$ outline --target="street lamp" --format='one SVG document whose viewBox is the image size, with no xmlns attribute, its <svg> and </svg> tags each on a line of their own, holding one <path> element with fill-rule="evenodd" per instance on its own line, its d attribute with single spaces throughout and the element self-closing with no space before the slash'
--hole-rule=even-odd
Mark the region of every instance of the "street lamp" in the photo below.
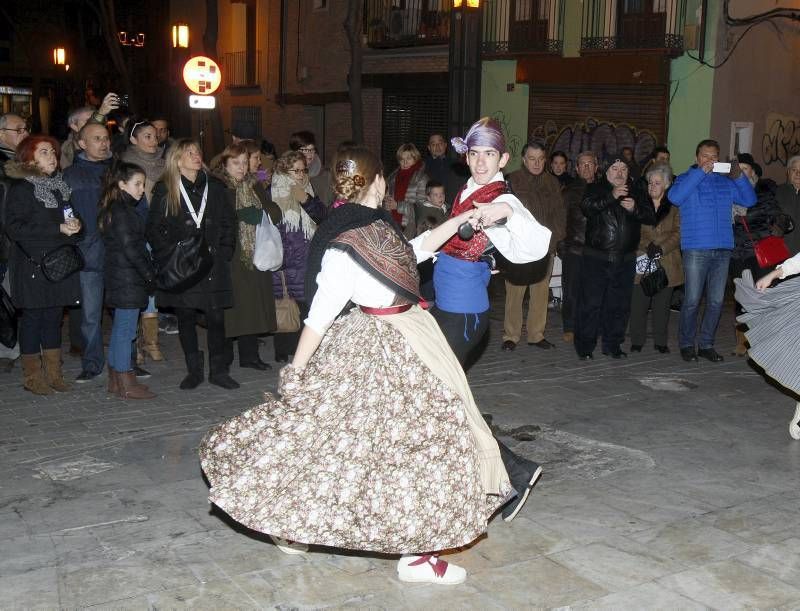
<svg viewBox="0 0 800 611">
<path fill-rule="evenodd" d="M 53 60 L 55 65 L 60 66 L 66 66 L 66 53 L 65 48 L 59 47 L 53 49 Z"/>
<path fill-rule="evenodd" d="M 448 136 L 462 136 L 467 130 L 480 116 L 481 78 L 481 11 L 480 0 L 453 0 L 453 8 L 450 21 L 449 60 L 449 97 Z"/>
<path fill-rule="evenodd" d="M 189 26 L 185 23 L 177 23 L 172 26 L 172 44 L 173 48 L 189 48 Z"/>
</svg>

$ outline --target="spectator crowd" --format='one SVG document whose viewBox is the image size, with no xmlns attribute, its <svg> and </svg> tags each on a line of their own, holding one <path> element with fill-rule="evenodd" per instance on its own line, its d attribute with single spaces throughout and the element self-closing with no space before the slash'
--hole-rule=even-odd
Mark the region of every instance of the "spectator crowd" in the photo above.
<svg viewBox="0 0 800 611">
<path fill-rule="evenodd" d="M 42 396 L 71 389 L 62 369 L 61 332 L 66 319 L 71 353 L 82 360 L 75 384 L 89 383 L 106 373 L 109 393 L 131 400 L 156 396 L 143 382 L 151 375 L 144 366 L 164 359 L 160 346 L 164 335 L 177 335 L 187 366 L 181 389 L 194 389 L 205 380 L 229 390 L 238 386 L 231 366 L 265 370 L 291 359 L 310 308 L 306 278 L 312 239 L 332 210 L 346 203 L 336 198 L 331 171 L 320 156 L 314 133 L 294 132 L 281 156 L 267 140 L 236 138 L 213 158 L 206 160 L 197 141 L 172 137 L 167 117 L 130 117 L 112 92 L 99 108 L 83 107 L 69 113 L 65 142 L 30 132 L 24 119 L 13 114 L 0 115 L 0 274 L 17 312 L 19 345 L 2 347 L 1 357 L 20 360 L 25 389 Z M 536 349 L 553 350 L 559 342 L 545 336 L 548 315 L 560 304 L 564 343 L 572 345 L 579 359 L 592 360 L 599 341 L 602 354 L 617 360 L 645 349 L 649 332 L 654 350 L 665 355 L 673 342 L 684 361 L 723 361 L 714 344 L 729 280 L 748 269 L 756 280 L 768 275 L 780 261 L 760 258 L 758 244 L 770 236 L 784 240 L 788 255 L 800 253 L 800 234 L 793 225 L 800 214 L 800 156 L 789 158 L 784 185 L 762 178 L 762 169 L 749 153 L 721 163 L 719 143 L 706 138 L 697 144 L 694 164 L 677 174 L 670 165 L 670 151 L 661 146 L 639 161 L 629 146 L 600 158 L 595 150 L 583 151 L 574 159 L 533 139 L 522 148 L 522 167 L 505 175 L 505 186 L 550 234 L 542 257 L 534 262 L 512 263 L 488 241 L 474 260 L 486 261 L 499 273 L 506 292 L 501 350 L 514 351 L 523 338 Z M 387 175 L 383 206 L 410 240 L 447 222 L 473 167 L 438 132 L 430 135 L 424 155 L 413 142 L 397 148 L 395 169 Z M 270 230 L 279 237 L 283 256 L 267 270 L 254 264 L 257 247 Z M 447 314 L 447 299 L 437 299 L 434 264 L 430 261 L 419 265 L 422 296 Z M 464 338 L 487 321 L 461 305 L 446 324 L 463 327 Z M 680 292 L 678 337 L 669 338 L 669 318 Z M 736 355 L 747 353 L 746 327 L 736 326 Z M 274 358 L 262 360 L 262 337 L 273 334 Z M 112 319 L 109 346 L 104 348 L 103 319 Z M 198 341 L 197 325 L 207 328 L 205 350 Z M 457 354 L 464 365 L 469 355 Z"/>
</svg>

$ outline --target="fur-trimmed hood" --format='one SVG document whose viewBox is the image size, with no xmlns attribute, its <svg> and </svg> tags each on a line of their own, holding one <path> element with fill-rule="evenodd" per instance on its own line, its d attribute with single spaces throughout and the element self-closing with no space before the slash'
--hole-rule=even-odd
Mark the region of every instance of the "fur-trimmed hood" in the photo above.
<svg viewBox="0 0 800 611">
<path fill-rule="evenodd" d="M 29 177 L 46 177 L 46 175 L 34 165 L 29 163 L 25 163 L 14 160 L 10 160 L 5 163 L 4 167 L 7 177 L 11 179 L 25 179 Z"/>
</svg>

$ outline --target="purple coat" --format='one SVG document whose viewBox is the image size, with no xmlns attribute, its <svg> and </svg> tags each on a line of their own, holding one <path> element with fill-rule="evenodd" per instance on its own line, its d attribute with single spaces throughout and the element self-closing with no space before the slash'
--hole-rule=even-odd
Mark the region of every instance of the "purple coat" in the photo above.
<svg viewBox="0 0 800 611">
<path fill-rule="evenodd" d="M 306 238 L 302 229 L 288 228 L 282 220 L 276 226 L 280 233 L 283 245 L 284 261 L 280 271 L 273 273 L 273 287 L 276 300 L 284 296 L 281 278 L 281 271 L 285 275 L 288 292 L 291 297 L 300 303 L 305 301 L 304 291 L 305 279 L 310 240 Z M 318 224 L 325 218 L 326 208 L 319 198 L 315 196 L 308 199 L 302 206 L 306 213 Z"/>
</svg>

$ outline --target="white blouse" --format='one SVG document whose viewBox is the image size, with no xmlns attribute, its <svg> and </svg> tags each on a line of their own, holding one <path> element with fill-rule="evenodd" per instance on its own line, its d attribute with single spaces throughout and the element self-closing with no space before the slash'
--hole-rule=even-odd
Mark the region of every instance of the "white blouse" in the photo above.
<svg viewBox="0 0 800 611">
<path fill-rule="evenodd" d="M 345 252 L 328 248 L 322 259 L 321 270 L 316 279 L 318 287 L 305 323 L 320 335 L 324 334 L 337 316 L 349 301 L 361 306 L 383 308 L 391 306 L 395 299 L 395 293 L 368 273 Z M 541 259 L 547 254 L 550 240 L 550 230 L 538 223 L 533 216 L 513 194 L 504 194 L 492 201 L 508 203 L 514 212 L 505 225 L 493 226 L 485 230 L 493 245 L 512 263 L 525 263 Z M 430 231 L 426 231 L 410 241 L 418 264 L 434 257 L 436 253 L 423 250 L 422 245 Z M 464 198 L 480 187 L 470 178 L 464 190 Z M 492 181 L 504 180 L 502 173 L 498 173 Z"/>
<path fill-rule="evenodd" d="M 779 279 L 782 279 L 800 273 L 800 252 L 777 266 L 780 271 Z"/>
</svg>

